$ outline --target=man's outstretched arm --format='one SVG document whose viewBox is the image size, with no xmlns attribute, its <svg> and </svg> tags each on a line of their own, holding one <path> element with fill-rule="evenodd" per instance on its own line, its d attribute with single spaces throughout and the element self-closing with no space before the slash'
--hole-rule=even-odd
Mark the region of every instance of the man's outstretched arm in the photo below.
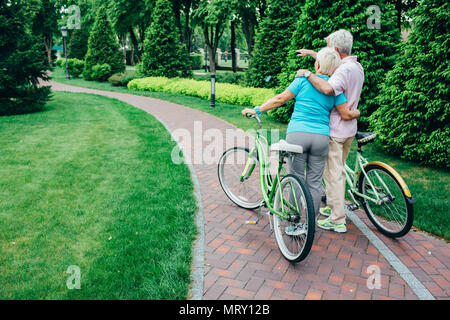
<svg viewBox="0 0 450 320">
<path fill-rule="evenodd" d="M 329 84 L 327 80 L 324 79 L 319 77 L 313 73 L 310 73 L 312 74 L 308 77 L 308 81 L 319 91 L 327 95 L 335 95 L 335 93 L 333 87 Z M 297 72 L 296 77 L 303 77 L 308 70 L 307 70 L 302 69 Z"/>
</svg>

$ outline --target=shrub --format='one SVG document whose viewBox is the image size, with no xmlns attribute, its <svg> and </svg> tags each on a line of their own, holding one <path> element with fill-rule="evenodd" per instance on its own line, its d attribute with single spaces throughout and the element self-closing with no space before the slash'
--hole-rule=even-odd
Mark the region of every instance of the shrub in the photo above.
<svg viewBox="0 0 450 320">
<path fill-rule="evenodd" d="M 67 62 L 69 73 L 71 77 L 78 77 L 82 74 L 84 66 L 84 61 L 74 58 L 72 59 L 68 59 Z M 65 59 L 61 59 L 57 61 L 63 60 L 60 62 L 60 66 L 61 64 L 63 69 L 65 72 L 66 66 Z"/>
<path fill-rule="evenodd" d="M 167 0 L 157 0 L 155 9 L 152 11 L 153 20 L 146 32 L 144 44 L 144 53 L 142 57 L 142 65 L 139 72 L 144 76 L 157 76 L 176 77 L 181 76 L 185 77 L 192 76 L 191 61 L 184 46 L 180 40 L 180 33 L 176 25 L 171 1 Z"/>
<path fill-rule="evenodd" d="M 148 77 L 146 78 L 132 80 L 128 85 L 129 90 L 146 91 L 155 91 L 181 94 L 198 97 L 204 99 L 210 99 L 211 83 L 207 81 L 199 81 L 191 79 L 158 77 Z M 216 85 L 216 101 L 231 104 L 246 106 L 253 106 L 262 104 L 275 95 L 274 91 L 270 89 L 242 87 L 234 84 L 218 83 Z"/>
<path fill-rule="evenodd" d="M 235 73 L 230 71 L 222 71 L 224 72 L 216 73 L 216 82 L 222 83 L 226 83 L 242 85 L 244 84 L 244 77 L 245 77 L 244 73 L 240 72 Z M 210 73 L 205 75 L 194 75 L 194 79 L 197 80 L 210 81 L 211 77 Z"/>
<path fill-rule="evenodd" d="M 413 29 L 402 49 L 404 53 L 398 60 L 392 71 L 388 73 L 380 94 L 377 98 L 380 107 L 370 118 L 372 126 L 378 135 L 377 144 L 386 151 L 420 163 L 449 169 L 450 165 L 450 91 L 449 87 L 450 77 L 448 66 L 449 53 L 450 3 L 446 0 L 425 0 L 412 11 L 413 23 Z"/>
<path fill-rule="evenodd" d="M 97 64 L 92 67 L 90 75 L 90 78 L 95 81 L 99 81 L 102 82 L 107 80 L 110 75 L 112 71 L 110 65 L 106 64 Z"/>
<path fill-rule="evenodd" d="M 191 65 L 193 70 L 198 70 L 203 68 L 204 64 L 204 56 L 201 54 L 191 54 L 190 57 L 192 62 Z"/>
<path fill-rule="evenodd" d="M 107 16 L 107 10 L 105 6 L 102 6 L 98 9 L 94 25 L 91 30 L 88 43 L 88 50 L 86 55 L 83 76 L 86 80 L 96 80 L 91 77 L 93 66 L 98 65 L 108 64 L 111 70 L 111 71 L 104 80 L 105 80 L 112 74 L 124 71 L 125 67 L 123 59 L 123 54 L 119 49 L 118 41 L 113 31 Z"/>
<path fill-rule="evenodd" d="M 134 73 L 124 72 L 126 73 L 117 73 L 108 78 L 108 82 L 109 82 L 114 86 L 127 86 L 130 81 L 135 79 L 140 78 Z"/>
<path fill-rule="evenodd" d="M 41 39 L 29 33 L 27 22 L 21 2 L 15 1 L 0 1 L 0 70 L 0 115 L 7 115 L 28 113 L 42 110 L 51 95 L 50 86 L 39 86 L 39 80 L 48 80 L 47 72 L 47 68 L 44 63 L 47 61 L 42 45 Z"/>
<path fill-rule="evenodd" d="M 389 1 L 379 0 L 306 0 L 304 5 L 301 9 L 302 12 L 291 40 L 291 44 L 288 50 L 288 58 L 279 77 L 280 85 L 278 92 L 284 91 L 293 80 L 298 69 L 307 69 L 314 71 L 313 58 L 299 58 L 296 53 L 297 49 L 305 48 L 318 50 L 327 45 L 324 38 L 333 32 L 342 29 L 350 30 L 354 38 L 352 54 L 358 56 L 358 60 L 365 70 L 365 80 L 358 109 L 362 112 L 359 124 L 359 129 L 365 129 L 368 124 L 368 117 L 379 107 L 376 98 L 387 73 L 393 66 L 397 56 L 397 48 L 400 41 L 400 34 L 396 22 L 396 11 L 394 7 Z M 372 29 L 367 26 L 372 13 L 366 9 L 373 5 L 378 6 L 382 14 L 381 29 Z M 270 112 L 284 122 L 288 122 L 295 103 L 291 102 Z"/>
</svg>

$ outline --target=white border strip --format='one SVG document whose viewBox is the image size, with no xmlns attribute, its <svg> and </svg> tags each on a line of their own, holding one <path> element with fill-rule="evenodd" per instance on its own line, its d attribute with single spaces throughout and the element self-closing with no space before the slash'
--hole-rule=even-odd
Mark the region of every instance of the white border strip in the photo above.
<svg viewBox="0 0 450 320">
<path fill-rule="evenodd" d="M 400 275 L 418 297 L 421 300 L 435 300 L 434 296 L 433 296 L 404 264 L 400 260 L 376 235 L 373 231 L 369 229 L 365 223 L 354 213 L 346 208 L 346 215 L 379 251 L 386 259 L 390 264 Z"/>
</svg>

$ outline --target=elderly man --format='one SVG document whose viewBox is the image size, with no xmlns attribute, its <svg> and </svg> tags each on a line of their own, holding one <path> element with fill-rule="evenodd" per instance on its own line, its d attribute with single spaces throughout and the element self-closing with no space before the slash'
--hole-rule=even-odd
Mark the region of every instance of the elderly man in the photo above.
<svg viewBox="0 0 450 320">
<path fill-rule="evenodd" d="M 326 163 L 324 174 L 324 178 L 326 186 L 327 203 L 327 207 L 320 209 L 320 213 L 328 218 L 318 221 L 318 226 L 323 229 L 338 232 L 347 232 L 344 207 L 345 203 L 345 179 L 344 166 L 348 156 L 352 142 L 357 131 L 357 120 L 343 120 L 334 108 L 330 115 L 330 137 L 329 154 Z M 358 61 L 356 56 L 351 56 L 351 52 L 353 43 L 353 37 L 349 31 L 345 30 L 340 30 L 333 33 L 326 38 L 328 47 L 334 47 L 341 57 L 341 64 L 327 82 L 321 78 L 306 70 L 299 70 L 296 76 L 299 77 L 305 76 L 316 89 L 327 95 L 337 95 L 344 93 L 348 100 L 347 104 L 350 110 L 357 110 L 364 79 L 364 70 Z M 311 56 L 315 58 L 317 53 L 311 50 L 305 49 L 298 50 L 299 56 Z"/>
</svg>

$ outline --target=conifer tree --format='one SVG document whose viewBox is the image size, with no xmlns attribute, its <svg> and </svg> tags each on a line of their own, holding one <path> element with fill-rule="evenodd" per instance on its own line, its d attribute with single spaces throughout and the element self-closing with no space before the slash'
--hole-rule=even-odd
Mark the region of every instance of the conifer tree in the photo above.
<svg viewBox="0 0 450 320">
<path fill-rule="evenodd" d="M 91 29 L 88 44 L 88 50 L 85 59 L 85 65 L 83 73 L 83 77 L 87 80 L 91 80 L 92 68 L 96 65 L 108 64 L 111 68 L 111 74 L 124 71 L 125 67 L 123 59 L 123 54 L 120 50 L 119 43 L 108 19 L 106 7 L 103 4 L 97 11 L 94 25 Z"/>
<path fill-rule="evenodd" d="M 403 54 L 399 56 L 393 70 L 386 75 L 386 80 L 378 97 L 379 108 L 371 117 L 371 123 L 378 135 L 377 140 L 378 145 L 387 151 L 418 162 L 448 169 L 450 165 L 450 80 L 449 62 L 450 58 L 450 39 L 448 33 L 450 29 L 450 3 L 446 0 L 422 0 L 413 11 L 412 32 L 402 47 Z"/>
<path fill-rule="evenodd" d="M 363 129 L 368 126 L 367 117 L 377 109 L 376 97 L 385 78 L 387 71 L 391 70 L 395 62 L 398 45 L 400 38 L 400 33 L 396 25 L 396 12 L 393 5 L 383 0 L 306 0 L 304 5 L 301 9 L 301 15 L 299 19 L 288 50 L 288 57 L 279 78 L 280 84 L 279 91 L 284 91 L 293 80 L 298 69 L 307 69 L 314 71 L 314 62 L 312 58 L 301 58 L 297 56 L 296 50 L 303 48 L 318 50 L 327 45 L 324 38 L 333 32 L 341 29 L 345 29 L 351 32 L 354 38 L 352 54 L 358 56 L 358 60 L 365 70 L 365 80 L 359 105 L 362 116 L 359 122 L 359 128 Z M 285 106 L 275 109 L 271 113 L 274 117 L 284 122 L 288 122 L 293 109 L 292 101 Z M 371 8 L 379 9 L 381 16 L 379 27 L 374 19 L 374 13 Z"/>
<path fill-rule="evenodd" d="M 268 5 L 267 14 L 261 22 L 259 31 L 256 37 L 256 42 L 253 57 L 250 61 L 248 70 L 245 77 L 245 84 L 251 87 L 266 87 L 273 88 L 278 86 L 278 76 L 282 69 L 282 65 L 287 57 L 290 40 L 295 29 L 297 21 L 300 16 L 300 9 L 304 1 L 294 0 L 269 0 Z M 269 76 L 269 81 L 266 81 Z"/>
<path fill-rule="evenodd" d="M 38 37 L 30 33 L 31 27 L 25 14 L 32 14 L 25 11 L 23 4 L 19 0 L 0 1 L 0 104 L 0 115 L 22 114 L 42 110 L 45 104 L 50 97 L 51 92 L 49 86 L 39 86 L 39 80 L 48 80 L 47 69 L 45 64 L 47 61 L 44 50 L 42 50 L 42 40 Z"/>
<path fill-rule="evenodd" d="M 172 7 L 172 3 L 168 0 L 157 0 L 153 15 L 152 23 L 146 32 L 146 38 L 144 42 L 144 53 L 142 57 L 142 64 L 138 70 L 141 75 L 146 76 L 161 76 L 166 77 L 191 76 L 192 74 L 190 59 L 180 39 L 179 31 L 176 27 L 174 13 Z"/>
</svg>

